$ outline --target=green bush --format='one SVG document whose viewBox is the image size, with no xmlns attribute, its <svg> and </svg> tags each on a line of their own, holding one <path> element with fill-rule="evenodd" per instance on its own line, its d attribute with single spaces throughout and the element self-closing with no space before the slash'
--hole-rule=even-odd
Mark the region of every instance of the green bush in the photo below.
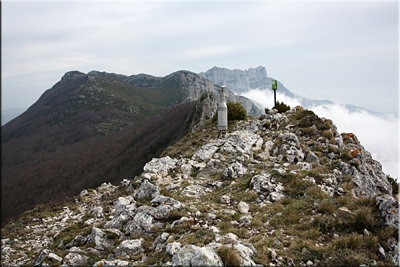
<svg viewBox="0 0 400 267">
<path fill-rule="evenodd" d="M 238 102 L 229 102 L 227 103 L 228 115 L 228 120 L 246 120 L 247 117 L 246 110 L 242 104 Z"/>
<path fill-rule="evenodd" d="M 283 113 L 289 110 L 290 110 L 290 106 L 285 104 L 285 103 L 277 101 L 276 104 L 276 108 L 278 111 L 278 113 Z"/>
<path fill-rule="evenodd" d="M 389 175 L 387 175 L 387 177 L 392 186 L 392 193 L 393 195 L 397 195 L 399 192 L 399 185 L 397 181 Z"/>
</svg>

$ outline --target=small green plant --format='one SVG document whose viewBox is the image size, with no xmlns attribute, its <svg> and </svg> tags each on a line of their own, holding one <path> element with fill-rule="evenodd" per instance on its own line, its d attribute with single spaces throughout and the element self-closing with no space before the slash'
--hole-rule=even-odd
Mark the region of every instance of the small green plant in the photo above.
<svg viewBox="0 0 400 267">
<path fill-rule="evenodd" d="M 396 181 L 397 179 L 392 178 L 388 173 L 387 177 L 392 186 L 392 193 L 393 195 L 397 195 L 399 192 L 399 183 Z"/>
<path fill-rule="evenodd" d="M 278 111 L 278 113 L 283 113 L 289 110 L 290 110 L 290 106 L 285 104 L 285 103 L 277 101 L 276 104 L 276 108 Z"/>
<path fill-rule="evenodd" d="M 229 102 L 227 103 L 228 115 L 228 120 L 246 120 L 247 118 L 247 114 L 246 110 L 242 104 L 238 102 Z"/>
<path fill-rule="evenodd" d="M 346 161 L 352 159 L 352 157 L 349 153 L 345 152 L 342 152 L 340 156 L 341 159 Z"/>
<path fill-rule="evenodd" d="M 333 136 L 333 134 L 331 130 L 325 130 L 324 132 L 323 130 L 322 136 L 326 138 L 327 140 L 331 140 Z"/>
</svg>

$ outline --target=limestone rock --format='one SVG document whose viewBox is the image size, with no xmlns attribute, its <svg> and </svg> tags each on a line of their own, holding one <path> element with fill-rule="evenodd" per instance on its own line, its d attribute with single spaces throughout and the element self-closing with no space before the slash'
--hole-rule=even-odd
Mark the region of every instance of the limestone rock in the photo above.
<svg viewBox="0 0 400 267">
<path fill-rule="evenodd" d="M 223 266 L 222 262 L 220 258 L 211 248 L 205 247 L 201 248 L 193 245 L 186 245 L 180 249 L 172 258 L 172 266 Z"/>
<path fill-rule="evenodd" d="M 105 251 L 109 249 L 113 244 L 113 240 L 108 239 L 106 233 L 105 233 L 100 229 L 96 227 L 92 227 L 92 231 L 90 235 L 87 236 L 87 244 L 93 243 L 94 242 L 95 243 L 95 247 L 94 248 L 98 250 Z"/>
<path fill-rule="evenodd" d="M 295 133 L 292 133 L 286 132 L 283 134 L 282 141 L 285 143 L 287 143 L 291 145 L 292 146 L 300 146 L 300 144 L 297 137 Z"/>
<path fill-rule="evenodd" d="M 240 258 L 241 262 L 241 266 L 254 266 L 256 265 L 253 260 L 253 256 L 257 253 L 257 251 L 254 247 L 254 246 L 249 243 L 238 241 L 233 247 L 237 252 L 237 253 Z"/>
<path fill-rule="evenodd" d="M 172 256 L 174 256 L 176 253 L 177 252 L 181 249 L 181 244 L 178 242 L 171 242 L 173 243 L 168 243 L 166 246 L 166 254 L 168 254 Z"/>
<path fill-rule="evenodd" d="M 168 156 L 161 158 L 154 158 L 144 166 L 143 170 L 146 172 L 151 173 L 160 174 L 164 176 L 166 176 L 170 170 L 171 170 L 176 167 L 177 162 L 178 160 L 177 159 L 173 159 Z"/>
<path fill-rule="evenodd" d="M 229 204 L 230 202 L 230 195 L 228 194 L 224 195 L 222 195 L 220 199 L 220 202 L 223 204 Z"/>
<path fill-rule="evenodd" d="M 33 265 L 36 266 L 40 265 L 45 258 L 47 258 L 50 252 L 48 249 L 44 249 L 44 251 L 43 249 L 37 258 L 34 262 Z"/>
<path fill-rule="evenodd" d="M 48 255 L 48 259 L 53 263 L 57 264 L 61 264 L 62 260 L 63 260 L 62 257 L 59 256 L 54 253 L 49 253 Z"/>
<path fill-rule="evenodd" d="M 311 151 L 310 150 L 307 154 L 306 161 L 310 163 L 315 163 L 320 164 L 320 162 L 318 156 L 316 155 Z"/>
<path fill-rule="evenodd" d="M 104 226 L 104 228 L 109 228 L 122 229 L 124 225 L 129 219 L 128 215 L 123 214 L 119 214 L 121 215 L 115 216 L 113 217 L 111 221 L 108 221 Z"/>
<path fill-rule="evenodd" d="M 211 158 L 213 158 L 212 157 L 218 149 L 218 147 L 213 144 L 206 144 L 196 151 L 192 157 L 192 160 L 198 160 L 205 161 Z"/>
<path fill-rule="evenodd" d="M 239 227 L 245 227 L 250 225 L 251 223 L 251 221 L 253 217 L 250 215 L 246 215 L 241 217 L 240 217 L 238 221 L 239 223 Z"/>
<path fill-rule="evenodd" d="M 241 163 L 236 162 L 232 164 L 229 167 L 224 170 L 221 176 L 222 179 L 228 179 L 233 180 L 241 177 L 246 174 L 248 173 L 247 169 L 243 167 Z"/>
<path fill-rule="evenodd" d="M 85 245 L 87 241 L 87 237 L 81 235 L 77 235 L 70 243 L 65 246 L 68 248 L 70 248 L 76 246 L 81 246 Z"/>
<path fill-rule="evenodd" d="M 136 208 L 136 202 L 132 196 L 128 196 L 126 197 L 119 197 L 117 201 L 114 202 L 115 207 L 114 216 L 118 216 L 122 214 L 125 215 L 129 216 L 128 217 L 132 216 Z"/>
<path fill-rule="evenodd" d="M 376 197 L 375 202 L 377 206 L 378 206 L 383 218 L 384 218 L 386 224 L 397 229 L 399 228 L 399 201 L 397 200 L 393 197 L 389 195 L 384 195 Z"/>
<path fill-rule="evenodd" d="M 181 194 L 185 196 L 193 197 L 197 197 L 204 194 L 212 192 L 212 190 L 203 186 L 196 184 L 195 184 L 187 187 L 183 190 Z"/>
<path fill-rule="evenodd" d="M 344 219 L 348 218 L 351 213 L 351 211 L 346 207 L 340 207 L 337 211 L 339 215 L 343 218 L 346 218 Z"/>
<path fill-rule="evenodd" d="M 124 256 L 135 255 L 140 253 L 144 251 L 144 249 L 142 246 L 142 242 L 145 241 L 141 238 L 142 239 L 126 240 L 122 241 L 113 251 L 115 257 Z"/>
<path fill-rule="evenodd" d="M 160 189 L 158 186 L 154 185 L 148 181 L 146 180 L 144 180 L 139 189 L 134 193 L 134 197 L 139 199 L 144 198 L 153 198 L 159 195 Z"/>
<path fill-rule="evenodd" d="M 130 263 L 128 261 L 116 259 L 117 260 L 104 260 L 103 258 L 103 260 L 96 262 L 93 266 L 99 267 L 102 266 L 130 266 Z"/>
<path fill-rule="evenodd" d="M 182 203 L 170 197 L 162 196 L 163 195 L 158 195 L 149 203 L 154 206 L 166 205 L 170 206 L 174 209 L 179 209 L 183 206 Z"/>
<path fill-rule="evenodd" d="M 74 253 L 70 252 L 65 256 L 64 261 L 66 263 L 69 265 L 76 266 L 81 266 L 86 265 L 87 262 L 89 258 L 88 256 L 79 254 L 80 253 Z"/>
<path fill-rule="evenodd" d="M 240 201 L 238 205 L 239 212 L 243 214 L 247 214 L 248 212 L 250 207 L 249 206 L 246 202 L 242 201 Z"/>
<path fill-rule="evenodd" d="M 90 213 L 94 214 L 95 217 L 100 218 L 104 217 L 103 212 L 103 207 L 99 206 L 97 206 L 93 208 L 90 212 Z"/>
<path fill-rule="evenodd" d="M 285 196 L 283 192 L 284 189 L 281 183 L 274 181 L 276 180 L 271 177 L 271 175 L 267 173 L 265 173 L 258 175 L 254 176 L 251 180 L 250 185 L 253 185 L 253 189 L 260 195 L 266 196 L 265 197 L 265 198 L 271 201 L 276 201 L 285 197 Z"/>
</svg>

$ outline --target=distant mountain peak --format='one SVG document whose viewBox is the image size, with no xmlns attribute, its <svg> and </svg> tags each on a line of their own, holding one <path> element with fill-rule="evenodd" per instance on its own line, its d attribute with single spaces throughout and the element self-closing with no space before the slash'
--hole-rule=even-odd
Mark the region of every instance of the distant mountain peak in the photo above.
<svg viewBox="0 0 400 267">
<path fill-rule="evenodd" d="M 87 75 L 87 74 L 77 71 L 69 71 L 68 73 L 67 71 L 61 79 L 61 81 L 76 80 L 83 77 Z"/>
</svg>

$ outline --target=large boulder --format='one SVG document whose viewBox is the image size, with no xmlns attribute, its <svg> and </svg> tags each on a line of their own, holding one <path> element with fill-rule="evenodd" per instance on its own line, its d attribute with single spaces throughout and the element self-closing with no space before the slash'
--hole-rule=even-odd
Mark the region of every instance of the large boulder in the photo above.
<svg viewBox="0 0 400 267">
<path fill-rule="evenodd" d="M 114 216 L 118 216 L 122 214 L 125 215 L 132 216 L 136 208 L 136 203 L 133 197 L 132 196 L 129 196 L 125 197 L 119 197 L 117 201 L 114 202 L 115 207 Z"/>
<path fill-rule="evenodd" d="M 223 264 L 220 257 L 216 254 L 214 250 L 208 247 L 203 247 L 203 248 L 192 245 L 186 245 L 182 248 L 177 252 L 176 252 L 172 258 L 172 266 L 223 266 Z"/>
<path fill-rule="evenodd" d="M 144 240 L 141 237 L 140 239 L 126 240 L 122 241 L 114 250 L 113 248 L 113 252 L 115 256 L 115 257 L 124 256 L 135 255 L 140 253 L 144 251 L 142 244 Z"/>
<path fill-rule="evenodd" d="M 229 166 L 229 167 L 224 170 L 221 176 L 222 179 L 231 179 L 231 180 L 239 178 L 248 173 L 247 169 L 244 167 L 243 167 L 241 163 L 237 162 L 234 163 Z"/>
<path fill-rule="evenodd" d="M 125 224 L 129 219 L 128 215 L 123 214 L 119 214 L 121 215 L 115 216 L 111 219 L 113 220 L 108 221 L 104 226 L 104 228 L 112 228 L 119 229 L 121 230 Z"/>
<path fill-rule="evenodd" d="M 253 259 L 254 254 L 257 253 L 256 248 L 255 250 L 254 246 L 249 243 L 239 241 L 235 245 L 234 243 L 233 247 L 239 257 L 241 261 L 241 266 L 254 266 L 256 265 Z"/>
<path fill-rule="evenodd" d="M 389 195 L 384 195 L 376 197 L 375 202 L 379 209 L 384 219 L 385 224 L 386 224 L 396 229 L 400 228 L 399 227 L 399 201 L 397 200 L 393 197 Z"/>
<path fill-rule="evenodd" d="M 344 175 L 350 175 L 352 178 L 351 183 L 354 187 L 353 191 L 356 197 L 361 196 L 366 197 L 373 198 L 380 194 L 387 194 L 392 195 L 392 190 L 391 186 L 383 172 L 367 172 L 361 173 L 356 167 L 346 163 L 342 163 L 342 170 L 341 170 Z M 377 169 L 381 168 L 381 165 L 376 164 L 373 168 Z M 379 175 L 376 174 L 379 173 Z"/>
<path fill-rule="evenodd" d="M 69 264 L 67 265 L 78 266 L 82 266 L 86 265 L 86 264 L 89 259 L 89 257 L 88 256 L 77 253 L 75 253 L 71 252 L 67 254 L 64 259 L 64 263 Z"/>
<path fill-rule="evenodd" d="M 147 180 L 144 180 L 139 189 L 135 191 L 134 196 L 134 197 L 139 199 L 146 198 L 153 198 L 159 195 L 160 189 L 158 186 L 154 185 Z"/>
<path fill-rule="evenodd" d="M 252 155 L 253 151 L 253 144 L 256 144 L 259 139 L 260 141 L 260 136 L 251 131 L 245 130 L 243 130 L 238 132 L 232 136 L 230 136 L 228 140 L 232 146 L 236 148 L 237 151 L 243 154 Z"/>
<path fill-rule="evenodd" d="M 181 249 L 181 244 L 178 242 L 171 242 L 173 243 L 168 243 L 166 246 L 166 254 L 168 254 L 172 256 L 174 256 L 176 253 L 177 252 Z"/>
<path fill-rule="evenodd" d="M 101 251 L 106 251 L 111 248 L 114 242 L 110 239 L 107 236 L 102 230 L 96 227 L 92 227 L 92 232 L 87 237 L 87 244 L 93 243 L 94 242 L 95 243 L 95 247 L 94 248 Z"/>
<path fill-rule="evenodd" d="M 353 161 L 358 161 L 358 167 L 352 166 L 346 163 L 342 163 L 342 173 L 345 175 L 351 175 L 352 179 L 351 184 L 355 187 L 353 191 L 356 196 L 360 196 L 373 198 L 381 194 L 385 194 L 392 195 L 392 187 L 382 169 L 381 163 L 373 159 L 370 153 L 364 149 L 364 148 L 359 142 L 356 136 L 351 133 L 343 134 L 345 140 L 348 141 L 345 148 L 350 149 L 350 155 L 353 159 Z"/>
<path fill-rule="evenodd" d="M 203 146 L 195 152 L 193 156 L 192 157 L 193 160 L 197 160 L 206 161 L 211 158 L 212 158 L 215 153 L 218 149 L 218 146 L 215 145 L 211 143 Z"/>
<path fill-rule="evenodd" d="M 154 158 L 144 166 L 143 170 L 145 172 L 157 174 L 162 174 L 160 175 L 166 176 L 170 170 L 171 170 L 176 167 L 177 162 L 178 160 L 177 159 L 173 159 L 168 156 L 161 158 Z"/>
<path fill-rule="evenodd" d="M 182 207 L 182 203 L 170 197 L 159 195 L 158 195 L 150 202 L 152 206 L 159 206 L 166 205 L 170 206 L 174 209 L 179 209 Z"/>
<path fill-rule="evenodd" d="M 132 235 L 136 234 L 140 234 L 144 232 L 150 232 L 152 227 L 157 226 L 162 226 L 162 224 L 158 222 L 156 222 L 155 217 L 158 212 L 157 208 L 146 206 L 143 206 L 139 207 L 135 216 L 133 220 L 125 227 L 125 231 L 131 234 Z"/>
</svg>

